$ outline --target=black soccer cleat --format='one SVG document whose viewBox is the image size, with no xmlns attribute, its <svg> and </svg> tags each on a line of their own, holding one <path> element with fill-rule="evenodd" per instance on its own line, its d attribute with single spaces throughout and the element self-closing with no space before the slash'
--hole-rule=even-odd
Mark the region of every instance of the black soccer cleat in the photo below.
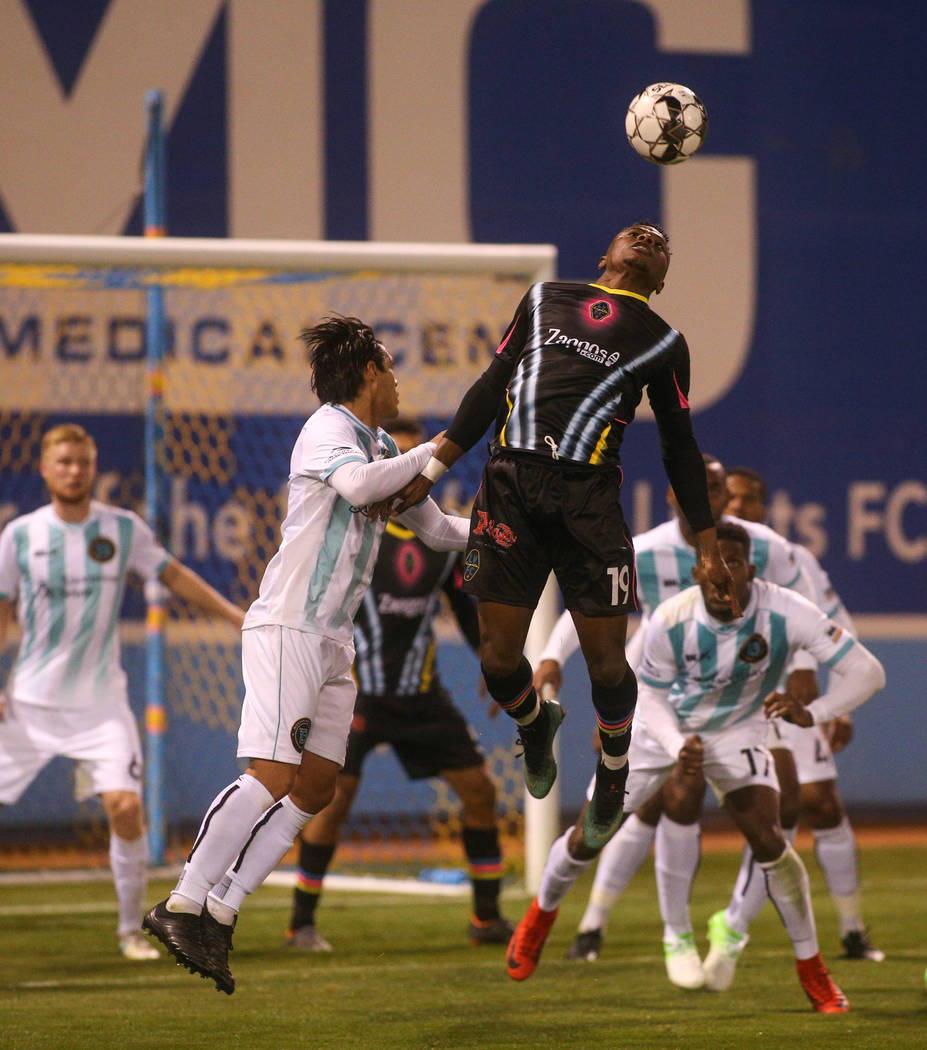
<svg viewBox="0 0 927 1050">
<path fill-rule="evenodd" d="M 469 923 L 467 935 L 472 945 L 499 944 L 508 944 L 515 929 L 515 924 L 509 920 L 499 916 L 486 920 L 479 920 L 474 916 Z"/>
<path fill-rule="evenodd" d="M 604 934 L 600 928 L 586 931 L 579 931 L 574 941 L 570 946 L 567 952 L 566 959 L 576 961 L 586 961 L 591 962 L 599 959 Z"/>
<path fill-rule="evenodd" d="M 622 821 L 625 790 L 629 769 L 627 762 L 620 768 L 616 770 L 609 769 L 600 761 L 597 766 L 595 776 L 595 785 L 592 797 L 588 803 L 583 814 L 582 841 L 590 849 L 598 851 L 602 849 L 618 830 Z"/>
<path fill-rule="evenodd" d="M 225 942 L 224 957 L 226 961 L 223 970 L 221 950 L 217 955 L 214 945 L 217 935 L 208 932 L 203 920 L 203 915 L 168 911 L 165 900 L 157 904 L 147 913 L 142 921 L 142 928 L 161 942 L 176 962 L 190 972 L 215 981 L 217 989 L 231 995 L 234 990 L 234 981 L 227 965 L 227 953 L 231 945 L 231 931 Z"/>
<path fill-rule="evenodd" d="M 162 943 L 173 958 L 192 973 L 209 976 L 210 959 L 208 951 L 203 941 L 201 916 L 188 913 L 168 911 L 165 900 L 155 905 L 144 917 L 141 924 L 143 929 Z"/>
<path fill-rule="evenodd" d="M 871 944 L 866 930 L 849 931 L 842 939 L 841 943 L 844 949 L 843 958 L 855 960 L 865 960 L 877 962 L 885 961 L 885 953 Z"/>
<path fill-rule="evenodd" d="M 231 995 L 235 989 L 235 981 L 228 964 L 228 952 L 233 950 L 232 937 L 234 925 L 221 923 L 212 916 L 205 906 L 201 915 L 202 933 L 202 940 L 207 949 L 210 961 L 210 967 L 207 975 L 213 979 L 217 989 Z"/>
</svg>

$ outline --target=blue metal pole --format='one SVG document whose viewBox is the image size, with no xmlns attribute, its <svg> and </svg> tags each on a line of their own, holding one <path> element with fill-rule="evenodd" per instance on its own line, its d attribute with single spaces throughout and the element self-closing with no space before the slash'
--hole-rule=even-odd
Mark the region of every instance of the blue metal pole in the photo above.
<svg viewBox="0 0 927 1050">
<path fill-rule="evenodd" d="M 166 824 L 163 799 L 165 734 L 167 722 L 164 688 L 164 631 L 166 619 L 166 594 L 162 583 L 154 579 L 146 587 L 147 610 L 146 633 L 146 705 L 145 722 L 147 749 L 145 793 L 149 833 L 149 848 L 152 864 L 164 864 L 166 849 Z M 145 431 L 145 486 L 147 519 L 159 541 L 165 544 L 168 536 L 165 478 L 163 463 L 164 424 L 164 371 L 165 317 L 162 287 L 152 284 L 147 291 L 146 347 L 147 351 Z M 146 237 L 165 236 L 165 145 L 162 127 L 163 96 L 158 90 L 146 94 L 147 133 L 146 137 L 144 203 L 144 232 Z"/>
</svg>

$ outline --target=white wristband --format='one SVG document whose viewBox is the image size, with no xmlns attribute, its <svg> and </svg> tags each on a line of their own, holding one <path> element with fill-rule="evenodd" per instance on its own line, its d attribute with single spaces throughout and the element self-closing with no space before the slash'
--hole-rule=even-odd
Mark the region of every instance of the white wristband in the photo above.
<svg viewBox="0 0 927 1050">
<path fill-rule="evenodd" d="M 442 475 L 448 471 L 448 466 L 434 456 L 432 456 L 426 465 L 419 473 L 434 484 Z"/>
</svg>

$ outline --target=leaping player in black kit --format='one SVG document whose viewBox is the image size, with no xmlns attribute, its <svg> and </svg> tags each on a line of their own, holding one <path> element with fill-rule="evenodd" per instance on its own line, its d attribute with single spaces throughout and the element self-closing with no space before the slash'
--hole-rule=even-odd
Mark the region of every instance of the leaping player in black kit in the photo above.
<svg viewBox="0 0 927 1050">
<path fill-rule="evenodd" d="M 663 462 L 675 495 L 694 532 L 701 571 L 725 594 L 732 594 L 730 574 L 718 550 L 701 453 L 692 430 L 689 409 L 689 354 L 685 338 L 649 308 L 648 298 L 662 289 L 670 255 L 667 234 L 657 225 L 641 221 L 619 232 L 600 260 L 598 280 L 588 283 L 545 282 L 533 285 L 524 296 L 491 364 L 465 395 L 449 428 L 423 472 L 403 491 L 398 511 L 423 499 L 436 479 L 473 445 L 495 419 L 495 435 L 471 519 L 464 586 L 479 599 L 482 670 L 491 696 L 517 724 L 524 747 L 526 787 L 535 798 L 547 795 L 557 776 L 551 745 L 564 714 L 555 699 L 537 699 L 531 666 L 522 654 L 530 622 L 550 570 L 554 572 L 576 626 L 588 670 L 602 748 L 592 797 L 585 809 L 580 853 L 593 857 L 614 834 L 621 820 L 637 682 L 624 656 L 628 611 L 634 608 L 634 552 L 621 509 L 621 440 L 646 388 L 659 428 Z M 515 932 L 508 952 L 510 968 L 536 935 L 537 917 L 528 912 Z"/>
</svg>

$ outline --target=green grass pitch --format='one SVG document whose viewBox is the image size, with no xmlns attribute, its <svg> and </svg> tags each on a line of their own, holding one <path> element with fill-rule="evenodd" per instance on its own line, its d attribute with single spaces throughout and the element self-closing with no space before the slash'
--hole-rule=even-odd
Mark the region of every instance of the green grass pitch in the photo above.
<svg viewBox="0 0 927 1050">
<path fill-rule="evenodd" d="M 522 985 L 506 977 L 502 947 L 471 947 L 463 937 L 468 915 L 466 899 L 330 892 L 319 911 L 319 927 L 336 947 L 333 955 L 307 957 L 283 946 L 289 892 L 265 886 L 244 907 L 231 963 L 239 988 L 230 998 L 165 959 L 157 963 L 127 963 L 115 952 L 115 909 L 110 882 L 6 884 L 0 891 L 0 1046 L 4 1050 L 148 1048 L 279 1050 L 300 1047 L 345 1050 L 501 1050 L 648 1048 L 723 1050 L 727 1048 L 923 1048 L 927 1043 L 927 913 L 927 846 L 867 848 L 863 855 L 864 909 L 874 940 L 889 956 L 882 964 L 839 959 L 835 916 L 813 856 L 803 853 L 811 875 L 822 953 L 853 1007 L 846 1016 L 812 1014 L 796 979 L 790 945 L 770 905 L 757 921 L 730 992 L 684 992 L 667 983 L 651 864 L 644 866 L 613 914 L 602 957 L 598 963 L 571 963 L 564 958 L 585 902 L 589 875 L 566 898 L 536 974 Z M 705 954 L 705 921 L 727 898 L 740 855 L 717 851 L 704 856 L 691 903 L 701 954 Z M 529 899 L 513 889 L 505 894 L 506 913 L 517 920 Z M 150 886 L 151 903 L 171 888 L 163 881 Z"/>
</svg>

